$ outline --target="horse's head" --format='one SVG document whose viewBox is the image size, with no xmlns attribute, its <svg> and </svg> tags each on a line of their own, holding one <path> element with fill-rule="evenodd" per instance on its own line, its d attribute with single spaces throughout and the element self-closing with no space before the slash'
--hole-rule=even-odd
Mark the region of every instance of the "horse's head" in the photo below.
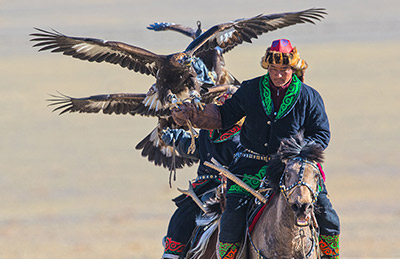
<svg viewBox="0 0 400 259">
<path fill-rule="evenodd" d="M 323 161 L 323 151 L 322 147 L 314 142 L 305 142 L 302 134 L 295 135 L 297 136 L 282 140 L 277 156 L 284 166 L 284 169 L 279 179 L 279 188 L 292 210 L 294 211 L 296 224 L 299 226 L 307 226 L 310 222 L 313 216 L 313 206 L 318 196 L 322 182 L 322 177 L 317 164 Z"/>
<path fill-rule="evenodd" d="M 297 226 L 306 226 L 309 224 L 312 217 L 313 209 L 313 205 L 317 198 L 320 188 L 322 178 L 319 169 L 315 163 L 299 157 L 295 157 L 286 161 L 285 169 L 280 180 L 279 187 L 286 199 L 289 205 L 295 213 L 295 218 Z"/>
</svg>

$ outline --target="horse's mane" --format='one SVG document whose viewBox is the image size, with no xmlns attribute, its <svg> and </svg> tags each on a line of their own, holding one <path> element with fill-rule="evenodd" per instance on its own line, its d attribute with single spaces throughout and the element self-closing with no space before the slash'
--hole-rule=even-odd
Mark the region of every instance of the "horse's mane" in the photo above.
<svg viewBox="0 0 400 259">
<path fill-rule="evenodd" d="M 282 139 L 281 143 L 276 155 L 275 154 L 270 162 L 269 162 L 267 170 L 267 174 L 269 177 L 269 182 L 274 188 L 278 188 L 280 178 L 282 174 L 285 167 L 285 161 L 292 158 L 299 157 L 303 159 L 317 163 L 322 163 L 324 158 L 322 146 L 314 141 L 305 141 L 303 132 L 299 132 L 299 133 L 295 135 L 288 138 Z"/>
</svg>

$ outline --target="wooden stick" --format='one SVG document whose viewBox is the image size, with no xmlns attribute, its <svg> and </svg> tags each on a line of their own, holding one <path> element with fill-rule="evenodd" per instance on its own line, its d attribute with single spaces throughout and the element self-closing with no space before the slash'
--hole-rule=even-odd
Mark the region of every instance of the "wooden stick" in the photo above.
<svg viewBox="0 0 400 259">
<path fill-rule="evenodd" d="M 197 204 L 204 213 L 206 213 L 208 212 L 204 205 L 201 201 L 197 196 L 194 191 L 192 185 L 192 184 L 189 180 L 189 185 L 188 190 L 183 190 L 179 188 L 177 188 L 180 192 L 191 197 L 193 201 Z"/>
<path fill-rule="evenodd" d="M 221 165 L 216 159 L 212 158 L 211 161 L 212 163 L 205 161 L 204 164 L 205 165 L 218 171 L 225 176 L 231 180 L 250 193 L 259 200 L 264 203 L 266 203 L 267 199 L 261 194 L 252 188 Z"/>
</svg>

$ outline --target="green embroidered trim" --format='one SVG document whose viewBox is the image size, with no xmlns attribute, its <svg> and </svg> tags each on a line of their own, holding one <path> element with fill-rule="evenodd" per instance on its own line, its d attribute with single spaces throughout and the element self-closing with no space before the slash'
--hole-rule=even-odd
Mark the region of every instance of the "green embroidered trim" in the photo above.
<svg viewBox="0 0 400 259">
<path fill-rule="evenodd" d="M 235 258 L 236 253 L 237 253 L 240 246 L 240 242 L 233 243 L 223 242 L 219 242 L 219 254 L 221 259 Z"/>
<path fill-rule="evenodd" d="M 259 171 L 256 175 L 244 174 L 242 181 L 244 182 L 252 188 L 254 189 L 258 189 L 261 183 L 261 180 L 265 177 L 266 173 L 267 165 L 264 165 Z M 247 191 L 238 185 L 236 184 L 235 184 L 231 186 L 227 192 L 227 193 L 244 194 L 250 196 L 252 195 Z"/>
<path fill-rule="evenodd" d="M 288 111 L 292 108 L 300 92 L 301 86 L 301 82 L 295 74 L 293 74 L 291 83 L 287 89 L 286 93 L 275 119 L 279 119 L 286 115 Z M 260 92 L 263 106 L 268 116 L 272 115 L 274 109 L 271 94 L 269 82 L 269 74 L 265 74 L 260 81 Z"/>
<path fill-rule="evenodd" d="M 323 254 L 328 256 L 331 258 L 339 258 L 339 235 L 331 235 L 333 236 L 327 235 L 320 235 L 319 238 L 319 245 L 321 250 Z"/>
<path fill-rule="evenodd" d="M 214 143 L 220 143 L 232 138 L 236 135 L 240 133 L 241 128 L 242 127 L 238 125 L 234 125 L 233 127 L 228 130 L 224 132 L 222 132 L 218 130 L 209 130 L 209 137 L 212 141 Z"/>
<path fill-rule="evenodd" d="M 273 104 L 271 96 L 271 92 L 269 88 L 269 74 L 267 74 L 263 76 L 263 77 L 260 81 L 260 91 L 262 103 L 265 111 L 268 116 L 271 116 L 273 112 Z"/>
</svg>

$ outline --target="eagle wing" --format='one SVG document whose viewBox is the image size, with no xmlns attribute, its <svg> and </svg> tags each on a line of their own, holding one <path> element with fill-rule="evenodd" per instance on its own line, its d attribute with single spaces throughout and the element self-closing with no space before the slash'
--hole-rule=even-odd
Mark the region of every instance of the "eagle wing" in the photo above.
<svg viewBox="0 0 400 259">
<path fill-rule="evenodd" d="M 161 23 L 156 23 L 150 24 L 147 28 L 147 29 L 157 31 L 165 31 L 169 30 L 181 33 L 193 39 L 197 38 L 196 37 L 196 30 L 190 27 L 178 24 L 166 22 L 159 22 Z"/>
<path fill-rule="evenodd" d="M 147 158 L 147 160 L 157 166 L 162 166 L 170 170 L 178 169 L 195 164 L 198 160 L 180 156 L 180 154 L 172 147 L 165 144 L 162 139 L 163 131 L 169 128 L 178 128 L 179 126 L 172 119 L 169 108 L 154 110 L 154 105 L 148 103 L 158 99 L 152 95 L 152 87 L 147 94 L 139 94 L 125 93 L 96 95 L 80 98 L 75 98 L 59 93 L 59 95 L 52 95 L 52 99 L 48 99 L 51 103 L 48 105 L 56 107 L 53 111 L 60 111 L 60 115 L 68 112 L 89 113 L 97 113 L 102 112 L 105 114 L 129 114 L 133 115 L 138 114 L 146 116 L 154 116 L 158 117 L 158 122 L 156 127 L 144 138 L 136 145 L 136 149 L 141 151 L 141 155 Z M 237 89 L 237 86 L 231 85 L 221 85 L 215 87 L 209 88 L 207 93 L 202 95 L 202 102 L 207 103 L 215 102 L 218 98 L 224 95 L 229 95 Z"/>
<path fill-rule="evenodd" d="M 174 129 L 179 128 L 183 128 L 188 131 L 188 127 L 181 127 L 176 124 L 172 118 L 172 116 L 167 116 L 165 117 L 158 117 L 158 126 L 141 141 L 137 144 L 136 149 L 141 150 L 141 154 L 143 157 L 147 157 L 148 161 L 153 163 L 158 166 L 162 166 L 170 170 L 182 168 L 186 166 L 191 166 L 199 160 L 180 156 L 178 152 L 173 147 L 166 145 L 162 139 L 163 131 L 169 128 Z M 238 85 L 220 85 L 207 89 L 208 91 L 201 96 L 201 101 L 205 103 L 217 103 L 225 100 L 218 99 L 222 97 L 228 98 L 238 89 Z"/>
<path fill-rule="evenodd" d="M 151 132 L 136 145 L 136 149 L 141 151 L 141 155 L 158 166 L 162 166 L 170 170 L 182 168 L 186 166 L 191 166 L 199 160 L 181 157 L 177 151 L 172 147 L 165 144 L 162 139 L 163 130 L 169 127 L 174 128 L 178 127 L 175 123 L 170 115 L 170 111 L 166 110 L 155 112 L 149 112 L 148 108 L 143 105 L 143 102 L 146 98 L 146 94 L 138 94 L 121 93 L 115 94 L 96 95 L 82 98 L 73 98 L 62 94 L 58 95 L 53 95 L 53 99 L 47 100 L 53 102 L 49 105 L 57 107 L 52 111 L 60 111 L 60 115 L 67 112 L 92 113 L 98 113 L 101 111 L 105 114 L 129 114 L 133 115 L 138 114 L 146 116 L 158 116 L 158 125 Z"/>
<path fill-rule="evenodd" d="M 97 113 L 102 112 L 105 114 L 126 114 L 135 115 L 137 114 L 145 116 L 166 116 L 170 115 L 169 109 L 158 107 L 148 102 L 149 94 L 122 93 L 112 94 L 95 95 L 81 98 L 75 98 L 59 93 L 59 95 L 52 95 L 49 106 L 55 106 L 52 112 L 59 111 L 60 115 L 67 112 L 90 113 Z"/>
<path fill-rule="evenodd" d="M 149 162 L 153 162 L 157 166 L 162 166 L 170 170 L 178 169 L 182 168 L 186 166 L 191 166 L 199 160 L 197 159 L 192 159 L 180 156 L 180 154 L 173 147 L 166 145 L 162 139 L 162 135 L 164 130 L 168 128 L 174 128 L 178 127 L 173 120 L 172 117 L 164 118 L 159 117 L 157 127 L 152 130 L 146 137 L 137 144 L 135 148 L 138 150 L 141 150 L 141 155 L 147 158 Z"/>
<path fill-rule="evenodd" d="M 313 8 L 302 11 L 282 13 L 266 15 L 259 15 L 252 18 L 248 18 L 238 19 L 234 21 L 213 26 L 190 43 L 185 52 L 192 55 L 209 49 L 213 49 L 218 46 L 225 52 L 244 42 L 252 43 L 252 39 L 257 39 L 259 35 L 282 28 L 301 23 L 314 23 L 324 18 L 323 15 L 327 14 L 324 8 Z"/>
<path fill-rule="evenodd" d="M 157 62 L 162 56 L 141 48 L 120 42 L 114 41 L 107 41 L 93 38 L 73 37 L 65 35 L 54 30 L 52 32 L 37 28 L 34 28 L 39 32 L 30 34 L 33 37 L 30 41 L 39 42 L 33 45 L 35 47 L 40 47 L 39 51 L 50 50 L 53 52 L 61 52 L 65 55 L 71 56 L 82 60 L 86 60 L 90 62 L 105 62 L 113 64 L 118 64 L 122 67 L 144 74 L 155 76 L 159 68 L 157 66 Z"/>
</svg>

